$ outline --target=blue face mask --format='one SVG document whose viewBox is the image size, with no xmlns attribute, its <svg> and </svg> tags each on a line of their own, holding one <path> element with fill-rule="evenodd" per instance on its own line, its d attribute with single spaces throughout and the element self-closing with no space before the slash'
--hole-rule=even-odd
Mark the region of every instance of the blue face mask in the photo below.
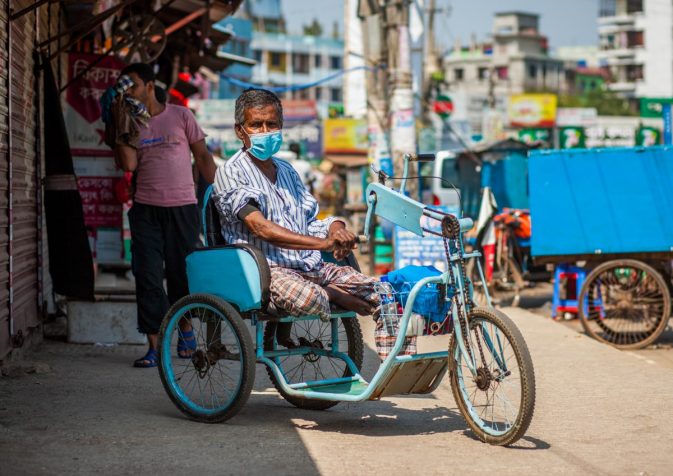
<svg viewBox="0 0 673 476">
<path fill-rule="evenodd" d="M 248 134 L 252 146 L 249 148 L 249 152 L 256 158 L 263 161 L 267 160 L 279 151 L 282 143 L 282 135 L 281 130 L 280 130 L 270 132 L 253 134 Z"/>
</svg>

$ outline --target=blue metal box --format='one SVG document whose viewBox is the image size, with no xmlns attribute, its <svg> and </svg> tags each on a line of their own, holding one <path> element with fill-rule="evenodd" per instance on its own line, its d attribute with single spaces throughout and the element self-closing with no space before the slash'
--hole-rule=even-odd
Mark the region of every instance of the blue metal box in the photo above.
<svg viewBox="0 0 673 476">
<path fill-rule="evenodd" d="M 673 253 L 673 147 L 662 147 L 531 151 L 529 158 L 529 178 L 533 256 L 542 258 L 546 257 L 652 253 Z"/>
</svg>

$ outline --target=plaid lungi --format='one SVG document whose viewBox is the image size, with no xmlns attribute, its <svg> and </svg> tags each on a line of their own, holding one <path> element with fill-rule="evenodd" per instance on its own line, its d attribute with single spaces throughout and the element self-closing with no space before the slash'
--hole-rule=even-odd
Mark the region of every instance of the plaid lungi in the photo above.
<svg viewBox="0 0 673 476">
<path fill-rule="evenodd" d="M 375 279 L 365 275 L 348 266 L 339 266 L 332 263 L 323 263 L 320 268 L 307 272 L 279 267 L 271 267 L 270 298 L 271 302 L 276 308 L 294 316 L 318 315 L 321 319 L 329 320 L 331 315 L 329 298 L 324 288 L 329 285 L 335 286 L 348 293 L 366 301 L 375 306 L 379 306 L 379 296 L 374 290 Z"/>
</svg>

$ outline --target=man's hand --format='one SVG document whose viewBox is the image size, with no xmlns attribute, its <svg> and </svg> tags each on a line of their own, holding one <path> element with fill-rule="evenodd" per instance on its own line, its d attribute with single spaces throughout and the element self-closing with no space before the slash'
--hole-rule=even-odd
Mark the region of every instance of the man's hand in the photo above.
<svg viewBox="0 0 673 476">
<path fill-rule="evenodd" d="M 329 233 L 327 239 L 333 241 L 334 245 L 333 253 L 336 260 L 340 261 L 344 259 L 352 250 L 356 248 L 356 236 L 346 228 L 344 223 L 340 221 L 335 221 L 330 227 Z"/>
</svg>

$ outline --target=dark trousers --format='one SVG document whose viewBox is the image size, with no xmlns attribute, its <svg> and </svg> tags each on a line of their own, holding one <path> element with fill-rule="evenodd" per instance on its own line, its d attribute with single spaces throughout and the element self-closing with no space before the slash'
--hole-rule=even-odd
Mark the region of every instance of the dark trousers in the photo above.
<svg viewBox="0 0 673 476">
<path fill-rule="evenodd" d="M 135 277 L 138 321 L 138 330 L 143 334 L 157 334 L 162 321 L 170 306 L 179 299 L 189 293 L 187 279 L 185 257 L 199 246 L 199 217 L 197 204 L 174 207 L 161 207 L 135 203 L 128 213 L 132 240 L 132 269 Z M 164 289 L 164 277 L 166 277 L 168 294 Z"/>
</svg>

